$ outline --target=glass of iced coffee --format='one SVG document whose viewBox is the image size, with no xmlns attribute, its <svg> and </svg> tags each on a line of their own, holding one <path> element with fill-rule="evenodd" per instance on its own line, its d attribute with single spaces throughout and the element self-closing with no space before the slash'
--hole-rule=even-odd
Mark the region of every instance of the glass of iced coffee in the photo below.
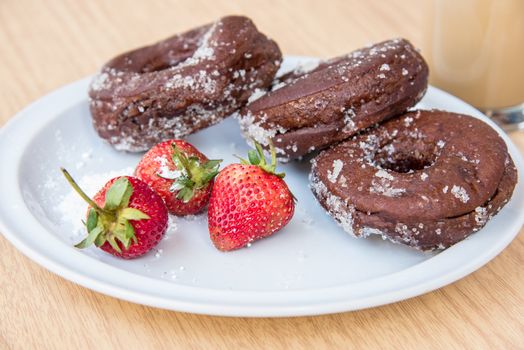
<svg viewBox="0 0 524 350">
<path fill-rule="evenodd" d="M 459 97 L 485 113 L 507 130 L 524 129 L 524 0 L 435 0 L 426 41 L 425 55 L 431 68 L 430 79 L 432 84 Z"/>
</svg>

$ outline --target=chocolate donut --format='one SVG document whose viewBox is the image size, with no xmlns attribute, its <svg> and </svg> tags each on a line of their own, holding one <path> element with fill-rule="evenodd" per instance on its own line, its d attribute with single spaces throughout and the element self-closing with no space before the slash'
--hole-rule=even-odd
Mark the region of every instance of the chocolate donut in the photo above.
<svg viewBox="0 0 524 350">
<path fill-rule="evenodd" d="M 505 143 L 494 129 L 483 122 L 470 116 L 435 110 L 431 111 L 419 111 L 408 112 L 400 118 L 388 121 L 367 133 L 358 135 L 323 152 L 312 160 L 311 189 L 320 203 L 344 230 L 357 237 L 364 237 L 377 234 L 394 242 L 405 244 L 423 250 L 444 249 L 462 240 L 485 225 L 487 221 L 501 209 L 510 198 L 517 181 L 517 172 Z"/>
<path fill-rule="evenodd" d="M 414 106 L 423 96 L 427 88 L 428 68 L 424 60 L 412 45 L 405 39 L 398 39 L 383 42 L 319 64 L 315 67 L 301 68 L 283 76 L 270 92 L 249 103 L 240 113 L 239 120 L 243 133 L 248 140 L 253 139 L 266 147 L 270 138 L 276 146 L 279 160 L 284 161 L 298 158 L 314 150 L 319 150 L 350 137 L 359 131 L 406 111 L 409 107 Z"/>
<path fill-rule="evenodd" d="M 277 44 L 258 31 L 250 19 L 239 16 L 223 17 L 218 21 L 172 37 L 158 43 L 119 55 L 106 64 L 92 82 L 89 93 L 94 126 L 99 135 L 119 150 L 132 151 L 144 151 L 165 139 L 180 138 L 218 122 L 245 104 L 254 90 L 269 87 L 280 65 L 282 56 Z"/>
</svg>

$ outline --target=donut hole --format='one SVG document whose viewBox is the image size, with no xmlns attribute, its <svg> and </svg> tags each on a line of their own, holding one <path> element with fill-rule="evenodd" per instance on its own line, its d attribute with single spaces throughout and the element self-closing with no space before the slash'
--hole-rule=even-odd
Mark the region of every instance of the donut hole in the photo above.
<svg viewBox="0 0 524 350">
<path fill-rule="evenodd" d="M 164 57 L 156 57 L 146 62 L 143 67 L 142 66 L 139 73 L 143 73 L 156 72 L 164 70 L 176 65 L 182 61 L 184 60 L 179 60 L 171 62 L 166 61 Z"/>
<path fill-rule="evenodd" d="M 419 139 L 408 139 L 406 140 L 396 140 L 378 149 L 375 155 L 374 160 L 379 167 L 400 173 L 408 173 L 427 168 L 433 165 L 437 157 L 436 146 L 434 143 L 429 143 Z"/>
<path fill-rule="evenodd" d="M 161 50 L 154 46 L 147 48 L 136 50 L 126 54 L 116 57 L 108 63 L 108 66 L 124 72 L 132 72 L 142 74 L 146 73 L 159 72 L 176 66 L 191 58 L 194 54 L 197 48 L 196 43 L 190 43 L 182 47 L 173 47 L 169 49 Z"/>
<path fill-rule="evenodd" d="M 181 50 L 177 51 L 171 50 L 167 54 L 154 57 L 152 57 L 145 62 L 140 69 L 140 73 L 144 73 L 157 72 L 168 69 L 177 65 L 185 61 L 191 57 L 194 53 L 194 48 L 191 50 Z"/>
</svg>

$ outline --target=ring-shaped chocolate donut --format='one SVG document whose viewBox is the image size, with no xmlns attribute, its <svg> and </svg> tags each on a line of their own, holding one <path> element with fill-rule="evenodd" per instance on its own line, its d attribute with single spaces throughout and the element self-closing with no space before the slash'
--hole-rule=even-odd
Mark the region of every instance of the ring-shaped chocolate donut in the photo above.
<svg viewBox="0 0 524 350">
<path fill-rule="evenodd" d="M 423 96 L 427 88 L 428 68 L 423 58 L 406 39 L 395 39 L 382 42 L 353 52 L 347 55 L 321 62 L 315 66 L 301 67 L 279 78 L 277 83 L 270 92 L 256 99 L 252 98 L 250 102 L 240 113 L 239 120 L 242 131 L 248 140 L 253 139 L 264 146 L 268 146 L 268 139 L 272 138 L 280 162 L 299 158 L 313 151 L 324 149 L 345 139 L 369 127 L 403 113 L 409 108 L 414 106 Z"/>
<path fill-rule="evenodd" d="M 271 83 L 281 63 L 282 55 L 276 43 L 260 33 L 249 18 L 238 16 L 230 16 L 213 23 L 172 37 L 158 43 L 122 54 L 109 61 L 94 79 L 90 87 L 90 106 L 94 126 L 99 135 L 119 150 L 142 151 L 165 139 L 180 138 L 216 123 L 244 105 L 254 90 L 267 88 Z"/>
<path fill-rule="evenodd" d="M 444 249 L 458 242 L 484 226 L 488 220 L 500 210 L 510 198 L 517 181 L 517 172 L 505 143 L 495 130 L 483 122 L 470 116 L 435 110 L 431 111 L 419 111 L 408 112 L 401 117 L 387 122 L 321 153 L 312 161 L 311 188 L 320 203 L 348 233 L 361 237 L 377 234 L 387 239 L 423 250 Z"/>
</svg>

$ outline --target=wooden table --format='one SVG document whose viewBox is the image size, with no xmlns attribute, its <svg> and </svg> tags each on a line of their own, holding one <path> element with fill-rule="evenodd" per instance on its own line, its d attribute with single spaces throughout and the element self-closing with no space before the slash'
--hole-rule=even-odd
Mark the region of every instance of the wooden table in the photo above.
<svg viewBox="0 0 524 350">
<path fill-rule="evenodd" d="M 0 348 L 142 348 L 273 348 L 391 348 L 519 348 L 524 346 L 524 236 L 520 235 L 501 255 L 480 270 L 452 285 L 420 297 L 387 306 L 356 312 L 317 317 L 259 319 L 208 317 L 160 310 L 133 304 L 99 294 L 71 283 L 45 270 L 15 250 L 4 238 L 0 236 Z M 0 4 L 0 125 L 25 105 L 58 87 L 93 73 L 107 60 L 116 54 L 228 14 L 236 13 L 251 16 L 262 31 L 278 41 L 284 53 L 328 57 L 344 53 L 367 43 L 401 35 L 422 46 L 424 26 L 432 10 L 413 0 L 400 2 L 376 1 L 280 1 L 272 0 L 238 1 L 85 1 L 33 1 L 3 0 Z M 524 134 L 513 134 L 512 139 L 524 150 Z"/>
</svg>

